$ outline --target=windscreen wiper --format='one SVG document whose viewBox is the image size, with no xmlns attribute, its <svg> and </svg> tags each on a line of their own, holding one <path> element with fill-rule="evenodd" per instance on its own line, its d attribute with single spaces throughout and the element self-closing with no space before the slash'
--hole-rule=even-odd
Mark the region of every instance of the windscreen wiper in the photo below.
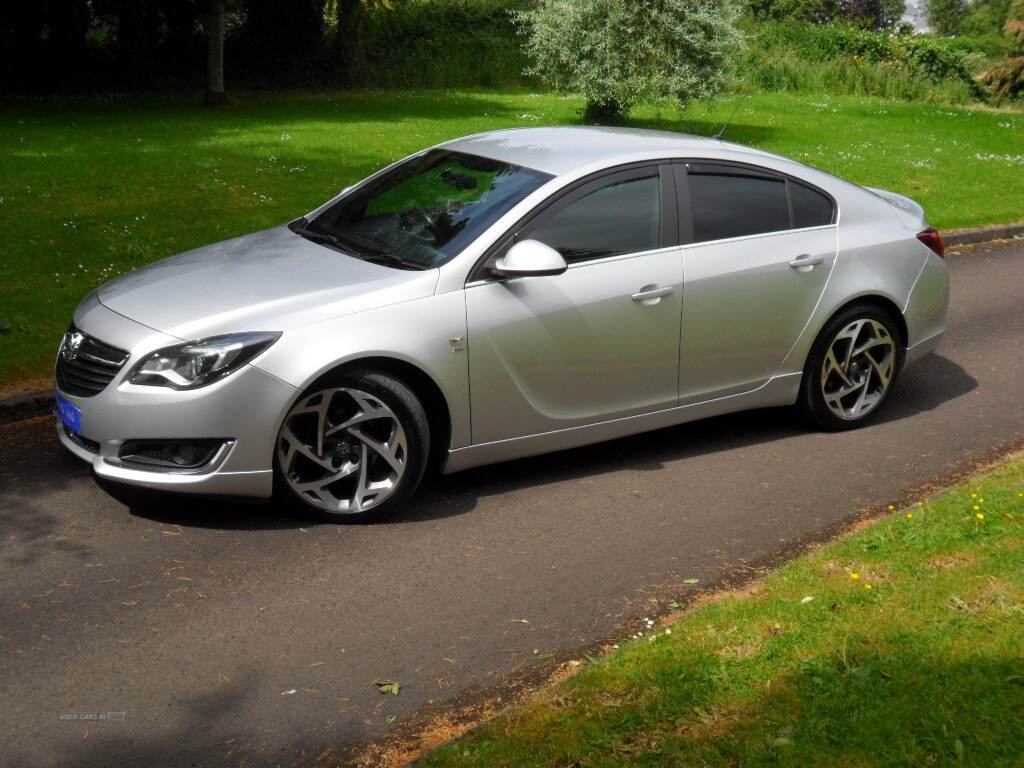
<svg viewBox="0 0 1024 768">
<path fill-rule="evenodd" d="M 343 251 L 368 262 L 400 266 L 404 268 L 419 270 L 425 270 L 430 267 L 414 262 L 408 261 L 392 254 L 383 252 L 367 253 L 356 248 L 347 241 L 325 230 L 309 228 L 310 223 L 304 216 L 288 224 L 289 229 L 303 237 L 318 242 L 331 245 Z"/>
<path fill-rule="evenodd" d="M 404 259 L 391 253 L 382 252 L 374 254 L 360 254 L 359 257 L 369 262 L 390 265 L 397 265 L 405 268 L 422 271 L 431 268 L 422 264 Z"/>
<path fill-rule="evenodd" d="M 326 231 L 310 229 L 309 222 L 304 216 L 298 219 L 289 223 L 288 226 L 293 232 L 308 239 L 333 245 L 342 249 L 343 246 L 340 240 L 334 235 Z"/>
</svg>

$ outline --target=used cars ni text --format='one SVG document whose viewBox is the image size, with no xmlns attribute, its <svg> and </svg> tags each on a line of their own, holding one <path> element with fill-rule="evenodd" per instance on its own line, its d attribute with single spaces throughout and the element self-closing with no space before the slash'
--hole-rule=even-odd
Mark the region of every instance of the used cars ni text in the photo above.
<svg viewBox="0 0 1024 768">
<path fill-rule="evenodd" d="M 317 516 L 343 522 L 384 514 L 409 500 L 432 461 L 444 472 L 586 444 L 733 411 L 794 404 L 823 429 L 859 427 L 879 412 L 903 368 L 934 349 L 946 328 L 949 282 L 941 241 L 917 203 L 898 194 L 859 186 L 785 158 L 720 140 L 654 131 L 569 127 L 508 130 L 470 136 L 432 147 L 388 166 L 294 222 L 164 259 L 99 286 L 76 310 L 55 362 L 60 440 L 109 486 L 284 499 Z"/>
</svg>

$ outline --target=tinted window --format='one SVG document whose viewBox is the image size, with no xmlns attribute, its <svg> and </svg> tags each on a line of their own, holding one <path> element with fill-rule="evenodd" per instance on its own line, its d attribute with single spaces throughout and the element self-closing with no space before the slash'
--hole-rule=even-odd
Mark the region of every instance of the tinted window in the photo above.
<svg viewBox="0 0 1024 768">
<path fill-rule="evenodd" d="M 830 224 L 832 220 L 833 210 L 831 201 L 824 195 L 810 188 L 798 183 L 790 182 L 790 194 L 794 223 L 794 228 L 809 227 Z"/>
<path fill-rule="evenodd" d="M 693 214 L 695 240 L 699 242 L 790 229 L 790 220 L 785 181 L 761 177 L 719 174 L 688 173 Z"/>
<path fill-rule="evenodd" d="M 313 234 L 328 233 L 342 249 L 369 259 L 385 256 L 419 267 L 436 266 L 459 252 L 504 213 L 552 177 L 539 171 L 476 156 L 443 150 L 432 150 L 407 160 L 362 187 L 343 197 L 306 226 Z"/>
<path fill-rule="evenodd" d="M 657 175 L 648 178 L 636 179 L 614 183 L 590 193 L 561 209 L 531 229 L 525 236 L 542 242 L 558 250 L 568 262 L 650 250 L 660 247 L 660 210 L 661 204 L 660 181 Z"/>
</svg>

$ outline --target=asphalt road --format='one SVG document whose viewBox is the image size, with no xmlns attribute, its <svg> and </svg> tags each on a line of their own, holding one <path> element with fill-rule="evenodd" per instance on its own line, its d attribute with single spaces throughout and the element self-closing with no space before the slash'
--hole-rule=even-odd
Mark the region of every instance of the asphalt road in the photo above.
<svg viewBox="0 0 1024 768">
<path fill-rule="evenodd" d="M 907 490 L 942 478 L 1018 441 L 1024 430 L 1024 246 L 990 248 L 951 259 L 955 287 L 950 332 L 940 353 L 907 372 L 878 424 L 851 434 L 809 432 L 785 409 L 720 418 L 578 450 L 476 470 L 433 483 L 401 519 L 360 527 L 301 524 L 266 506 L 227 506 L 183 500 L 169 509 L 126 509 L 98 490 L 81 463 L 58 448 L 49 418 L 0 427 L 0 761 L 8 765 L 117 766 L 310 764 L 323 750 L 382 734 L 430 700 L 441 702 L 531 668 L 550 652 L 592 645 L 683 589 L 687 577 L 708 584 L 868 509 L 908 495 Z M 401 682 L 400 696 L 383 696 L 372 683 L 380 677 Z M 89 714 L 124 713 L 108 720 L 82 720 Z"/>
</svg>

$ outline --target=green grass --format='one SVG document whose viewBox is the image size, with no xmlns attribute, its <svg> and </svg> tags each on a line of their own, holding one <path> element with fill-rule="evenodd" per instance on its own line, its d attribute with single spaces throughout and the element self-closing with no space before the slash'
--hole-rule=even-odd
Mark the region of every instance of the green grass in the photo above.
<svg viewBox="0 0 1024 768">
<path fill-rule="evenodd" d="M 93 286 L 128 269 L 196 246 L 285 222 L 331 196 L 335 191 L 388 162 L 437 141 L 486 129 L 576 122 L 582 103 L 551 95 L 491 92 L 353 92 L 349 93 L 236 95 L 237 106 L 221 110 L 203 109 L 196 94 L 5 102 L 0 114 L 0 323 L 11 326 L 0 334 L 0 390 L 31 380 L 42 383 L 73 307 Z M 868 98 L 754 94 L 743 104 L 729 138 L 785 154 L 860 182 L 904 192 L 921 201 L 935 225 L 949 228 L 1024 218 L 1024 116 Z M 633 124 L 712 134 L 732 109 L 732 102 L 695 106 L 681 120 L 674 111 L 638 110 Z"/>
<path fill-rule="evenodd" d="M 729 594 L 689 612 L 670 626 L 649 629 L 645 638 L 628 640 L 604 659 L 586 662 L 579 674 L 418 763 L 425 766 L 800 766 L 1024 766 L 1024 460 L 1019 456 L 992 473 L 791 562 L 748 590 Z"/>
</svg>

